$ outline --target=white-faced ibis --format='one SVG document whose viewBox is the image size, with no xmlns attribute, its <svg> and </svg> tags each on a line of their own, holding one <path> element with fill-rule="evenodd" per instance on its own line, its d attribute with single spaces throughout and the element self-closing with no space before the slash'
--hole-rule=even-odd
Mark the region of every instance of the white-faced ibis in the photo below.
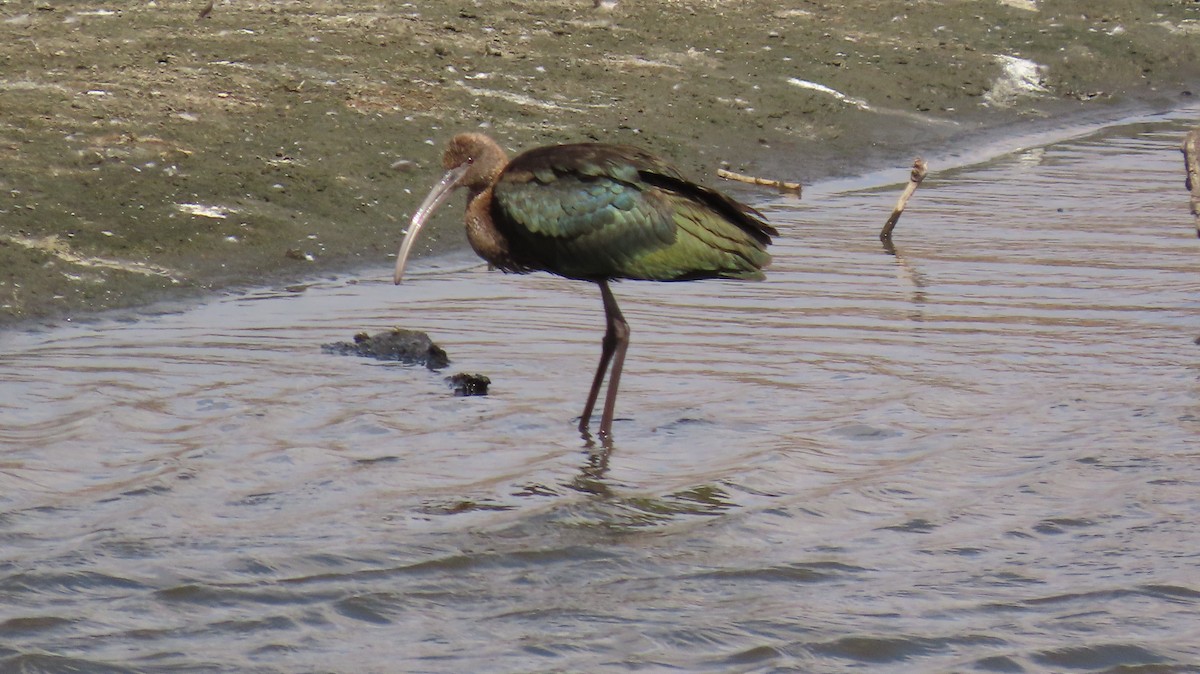
<svg viewBox="0 0 1200 674">
<path fill-rule="evenodd" d="M 610 439 L 617 392 L 630 332 L 608 284 L 613 279 L 676 281 L 715 278 L 761 279 L 770 257 L 765 248 L 778 233 L 753 209 L 715 190 L 688 181 L 674 168 L 647 152 L 633 147 L 591 143 L 541 147 L 522 153 L 509 162 L 497 142 L 479 133 L 455 135 L 444 152 L 443 165 L 447 172 L 416 211 L 398 253 L 393 281 L 400 283 L 410 250 L 422 225 L 458 186 L 469 190 L 465 221 L 468 240 L 475 252 L 501 271 L 517 273 L 545 271 L 567 278 L 595 282 L 601 290 L 607 325 L 600 360 L 578 427 L 586 435 L 598 394 L 611 362 L 607 394 L 599 430 L 602 437 Z"/>
</svg>

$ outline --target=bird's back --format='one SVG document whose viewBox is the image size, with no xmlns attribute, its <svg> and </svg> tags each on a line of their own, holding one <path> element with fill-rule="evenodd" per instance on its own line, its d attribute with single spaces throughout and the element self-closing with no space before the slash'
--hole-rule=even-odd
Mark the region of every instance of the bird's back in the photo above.
<svg viewBox="0 0 1200 674">
<path fill-rule="evenodd" d="M 494 185 L 491 214 L 494 225 L 508 240 L 514 271 L 544 270 L 574 279 L 624 278 L 666 281 L 718 277 L 759 278 L 771 258 L 765 249 L 776 232 L 757 212 L 715 190 L 691 183 L 665 162 L 638 148 L 603 144 L 577 144 L 536 148 L 513 158 Z"/>
</svg>

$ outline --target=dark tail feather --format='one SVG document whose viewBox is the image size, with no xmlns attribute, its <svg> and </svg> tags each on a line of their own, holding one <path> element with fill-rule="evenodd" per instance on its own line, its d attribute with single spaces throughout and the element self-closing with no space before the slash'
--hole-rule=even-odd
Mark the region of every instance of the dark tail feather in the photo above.
<svg viewBox="0 0 1200 674">
<path fill-rule="evenodd" d="M 647 170 L 641 170 L 638 175 L 649 184 L 696 200 L 708 206 L 736 225 L 765 247 L 770 244 L 772 236 L 779 236 L 779 232 L 766 222 L 765 216 L 754 208 L 737 201 L 714 189 L 695 184 L 679 178 Z"/>
</svg>

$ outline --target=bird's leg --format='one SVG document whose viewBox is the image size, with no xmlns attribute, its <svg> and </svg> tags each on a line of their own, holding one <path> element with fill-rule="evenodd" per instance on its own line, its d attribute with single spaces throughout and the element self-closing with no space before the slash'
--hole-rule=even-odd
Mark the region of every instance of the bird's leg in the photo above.
<svg viewBox="0 0 1200 674">
<path fill-rule="evenodd" d="M 601 423 L 600 433 L 607 438 L 611 433 L 612 416 L 615 403 L 616 389 L 615 384 L 618 379 L 629 337 L 629 328 L 623 317 L 606 281 L 597 281 L 601 290 L 606 316 L 606 332 L 602 342 L 602 353 L 579 425 L 579 432 L 587 434 L 589 421 L 610 362 L 615 354 L 619 353 L 613 374 L 609 381 L 609 390 Z"/>
<path fill-rule="evenodd" d="M 580 421 L 578 429 L 581 433 L 587 434 L 591 415 L 593 410 L 610 361 L 616 345 L 614 328 L 608 310 L 608 301 L 607 297 L 611 294 L 608 290 L 606 281 L 599 281 L 598 284 L 601 289 L 604 300 L 606 315 L 606 332 L 602 341 L 602 353 Z"/>
<path fill-rule="evenodd" d="M 614 418 L 615 404 L 624 361 L 630 338 L 630 330 L 606 281 L 601 281 L 600 285 L 607 319 L 607 327 L 605 339 L 606 348 L 611 351 L 612 365 L 609 377 L 605 404 L 601 420 L 599 433 L 602 439 L 611 439 L 612 425 Z"/>
</svg>

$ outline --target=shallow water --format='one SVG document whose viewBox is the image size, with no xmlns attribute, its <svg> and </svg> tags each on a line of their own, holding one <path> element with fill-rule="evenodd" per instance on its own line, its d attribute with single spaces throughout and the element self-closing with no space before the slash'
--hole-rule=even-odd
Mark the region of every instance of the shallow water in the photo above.
<svg viewBox="0 0 1200 674">
<path fill-rule="evenodd" d="M 633 330 L 611 453 L 585 444 L 574 428 L 598 353 L 603 317 L 596 288 L 541 275 L 507 278 L 454 258 L 427 265 L 396 289 L 381 268 L 360 277 L 220 298 L 188 310 L 0 335 L 0 671 L 463 672 L 653 671 L 1200 672 L 1200 345 L 1200 248 L 1187 211 L 1178 146 L 1187 116 L 1175 115 L 1112 126 L 1080 139 L 1008 153 L 978 165 L 931 174 L 898 226 L 894 256 L 874 238 L 899 189 L 811 190 L 799 204 L 782 198 L 762 206 L 782 230 L 769 279 L 762 283 L 620 284 L 615 290 Z M 395 325 L 428 331 L 455 361 L 443 372 L 322 354 L 318 345 Z M 455 371 L 482 372 L 494 380 L 487 398 L 454 398 L 442 377 Z"/>
</svg>

